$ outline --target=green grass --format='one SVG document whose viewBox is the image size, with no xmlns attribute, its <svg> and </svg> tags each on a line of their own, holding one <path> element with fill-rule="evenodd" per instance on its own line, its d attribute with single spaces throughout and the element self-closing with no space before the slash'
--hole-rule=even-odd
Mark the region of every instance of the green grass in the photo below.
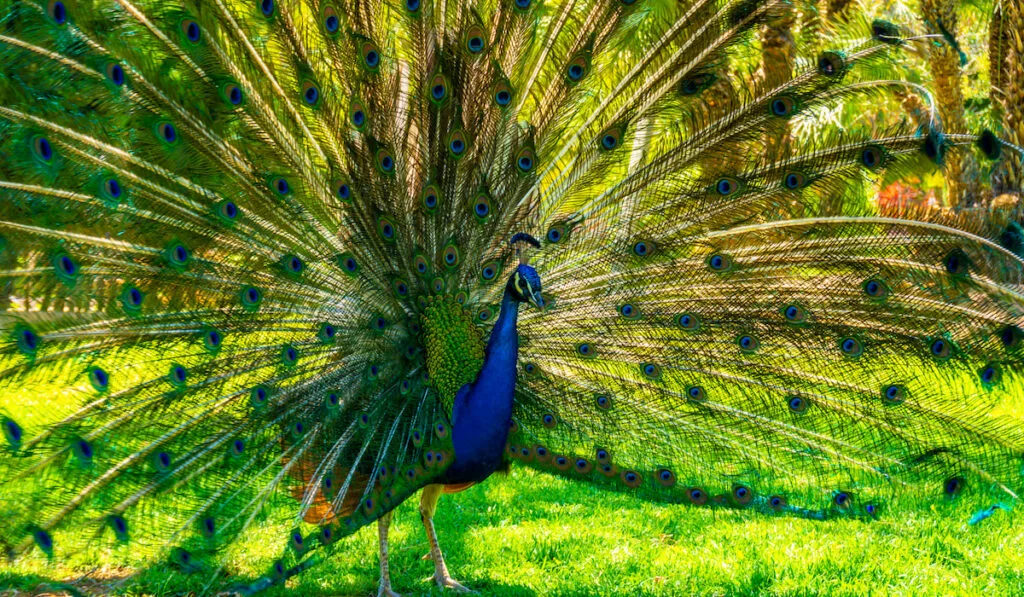
<svg viewBox="0 0 1024 597">
<path fill-rule="evenodd" d="M 823 522 L 767 517 L 750 512 L 713 510 L 640 502 L 625 494 L 605 493 L 582 484 L 519 469 L 461 493 L 442 497 L 436 523 L 452 576 L 484 595 L 512 596 L 715 595 L 786 595 L 873 596 L 1020 595 L 1024 590 L 1024 512 L 1002 510 L 973 528 L 965 523 L 981 503 L 938 504 L 870 522 L 848 520 Z M 181 595 L 202 589 L 210 575 L 183 576 L 160 567 L 140 571 L 117 567 L 119 552 L 85 553 L 66 563 L 50 562 L 37 553 L 0 570 L 0 596 L 59 590 L 58 582 L 72 582 L 86 594 L 145 595 Z M 331 558 L 265 595 L 352 596 L 375 594 L 377 578 L 376 528 L 367 528 L 341 542 Z M 432 562 L 420 559 L 429 550 L 414 503 L 399 507 L 391 534 L 391 566 L 394 589 L 406 595 L 446 595 L 424 579 L 433 573 Z M 233 555 L 226 573 L 250 579 L 259 575 L 278 553 L 282 529 L 264 526 Z M 218 577 L 211 588 L 224 589 L 231 580 Z"/>
</svg>

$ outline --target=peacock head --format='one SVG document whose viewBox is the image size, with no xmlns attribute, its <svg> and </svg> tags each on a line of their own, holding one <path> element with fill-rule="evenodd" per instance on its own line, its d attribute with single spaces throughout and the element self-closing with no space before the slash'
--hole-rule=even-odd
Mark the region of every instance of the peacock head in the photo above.
<svg viewBox="0 0 1024 597">
<path fill-rule="evenodd" d="M 531 248 L 536 249 L 541 247 L 540 242 L 530 235 L 520 232 L 513 236 L 509 243 L 515 248 L 516 255 L 519 259 L 519 264 L 509 279 L 506 288 L 512 298 L 519 302 L 527 302 L 542 310 L 545 304 L 541 291 L 541 282 L 540 277 L 536 270 L 528 264 L 528 252 Z"/>
<path fill-rule="evenodd" d="M 507 287 L 512 297 L 519 302 L 527 302 L 538 308 L 543 309 L 545 304 L 541 292 L 541 281 L 539 276 L 535 269 L 531 266 L 526 264 L 520 264 L 510 278 L 508 282 Z"/>
</svg>

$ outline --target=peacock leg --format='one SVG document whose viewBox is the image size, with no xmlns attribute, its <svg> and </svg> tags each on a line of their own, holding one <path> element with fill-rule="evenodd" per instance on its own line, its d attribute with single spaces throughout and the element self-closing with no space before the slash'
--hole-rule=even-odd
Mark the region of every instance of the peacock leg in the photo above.
<svg viewBox="0 0 1024 597">
<path fill-rule="evenodd" d="M 436 509 L 438 500 L 443 490 L 443 484 L 434 484 L 423 488 L 419 508 L 421 517 L 428 539 L 430 547 L 430 557 L 434 560 L 435 570 L 433 578 L 439 587 L 452 589 L 461 593 L 472 592 L 450 576 L 437 540 L 433 519 Z"/>
<path fill-rule="evenodd" d="M 380 578 L 379 589 L 377 597 L 402 597 L 392 590 L 389 572 L 388 557 L 388 533 L 393 513 L 389 512 L 378 519 L 379 546 L 380 552 Z"/>
</svg>

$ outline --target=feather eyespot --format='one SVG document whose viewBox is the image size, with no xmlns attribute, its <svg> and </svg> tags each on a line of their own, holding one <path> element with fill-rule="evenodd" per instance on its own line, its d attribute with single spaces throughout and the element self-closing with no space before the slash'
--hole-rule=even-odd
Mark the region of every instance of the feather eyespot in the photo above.
<svg viewBox="0 0 1024 597">
<path fill-rule="evenodd" d="M 532 0 L 514 0 L 514 4 L 516 9 L 521 12 L 525 12 L 530 8 L 532 4 Z"/>
<path fill-rule="evenodd" d="M 805 309 L 799 305 L 789 305 L 783 308 L 783 315 L 787 322 L 797 324 L 806 322 L 808 315 Z"/>
<path fill-rule="evenodd" d="M 319 340 L 323 343 L 327 344 L 332 343 L 335 341 L 337 333 L 337 328 L 333 325 L 327 322 L 324 322 L 320 324 L 317 335 Z"/>
<path fill-rule="evenodd" d="M 488 307 L 484 307 L 479 310 L 476 315 L 476 319 L 479 321 L 484 322 L 490 321 L 492 314 L 492 310 Z M 526 366 L 527 373 L 533 373 L 533 365 L 531 364 Z"/>
<path fill-rule="evenodd" d="M 319 104 L 321 97 L 319 88 L 313 81 L 306 80 L 301 84 L 300 91 L 302 97 L 305 104 L 310 107 L 315 107 Z"/>
<path fill-rule="evenodd" d="M 1000 158 L 1003 143 L 992 131 L 985 129 L 979 136 L 976 142 L 976 146 L 980 149 L 985 157 L 990 160 L 996 160 Z"/>
<path fill-rule="evenodd" d="M 904 387 L 899 385 L 888 385 L 882 389 L 882 399 L 886 404 L 897 405 L 904 402 L 906 395 L 906 391 Z"/>
<path fill-rule="evenodd" d="M 220 91 L 223 99 L 229 106 L 236 107 L 242 105 L 244 98 L 244 94 L 241 88 L 237 83 L 229 82 L 221 86 Z"/>
<path fill-rule="evenodd" d="M 365 130 L 369 121 L 367 115 L 367 111 L 360 99 L 353 99 L 349 109 L 349 121 L 356 130 L 361 132 Z"/>
<path fill-rule="evenodd" d="M 157 125 L 157 135 L 160 140 L 169 145 L 175 145 L 179 139 L 178 133 L 172 123 L 166 122 L 162 122 Z"/>
<path fill-rule="evenodd" d="M 645 257 L 651 254 L 652 250 L 651 246 L 648 242 L 644 241 L 637 241 L 633 246 L 632 250 L 634 254 L 639 257 Z"/>
<path fill-rule="evenodd" d="M 299 356 L 298 350 L 294 346 L 286 345 L 282 348 L 280 356 L 282 364 L 286 366 L 293 366 L 297 363 Z"/>
<path fill-rule="evenodd" d="M 783 118 L 788 118 L 794 114 L 796 110 L 796 101 L 790 96 L 779 96 L 770 101 L 770 107 L 771 113 L 775 116 Z"/>
<path fill-rule="evenodd" d="M 407 11 L 411 14 L 416 14 L 420 11 L 421 5 L 421 0 L 405 0 L 404 5 Z"/>
<path fill-rule="evenodd" d="M 38 136 L 33 138 L 32 145 L 32 150 L 36 158 L 44 163 L 50 163 L 54 156 L 54 152 L 52 144 L 46 137 Z"/>
<path fill-rule="evenodd" d="M 686 395 L 688 400 L 692 402 L 704 402 L 707 398 L 705 390 L 700 386 L 689 386 L 686 390 Z"/>
<path fill-rule="evenodd" d="M 154 463 L 160 472 L 165 472 L 171 467 L 172 459 L 169 453 L 165 451 L 161 451 L 154 455 Z"/>
<path fill-rule="evenodd" d="M 698 73 L 682 80 L 679 89 L 680 93 L 685 96 L 694 96 L 706 90 L 712 86 L 717 79 L 714 74 L 706 73 Z"/>
<path fill-rule="evenodd" d="M 337 257 L 339 266 L 349 275 L 354 275 L 358 274 L 359 266 L 357 261 L 352 255 L 344 254 Z"/>
<path fill-rule="evenodd" d="M 497 276 L 499 268 L 499 262 L 491 262 L 484 265 L 481 270 L 481 278 L 485 283 L 493 281 Z"/>
<path fill-rule="evenodd" d="M 103 392 L 107 390 L 109 386 L 109 375 L 105 370 L 99 367 L 93 367 L 88 370 L 88 378 L 90 383 L 97 392 Z"/>
<path fill-rule="evenodd" d="M 362 66 L 366 69 L 372 72 L 376 72 L 380 65 L 381 58 L 380 53 L 376 45 L 372 42 L 367 40 L 362 43 L 360 47 L 360 51 L 362 59 Z"/>
<path fill-rule="evenodd" d="M 865 294 L 873 299 L 882 300 L 886 299 L 889 294 L 889 289 L 885 283 L 877 279 L 870 279 L 863 283 L 863 290 Z"/>
<path fill-rule="evenodd" d="M 852 499 L 849 493 L 843 491 L 839 491 L 834 494 L 833 499 L 834 504 L 840 509 L 844 510 L 848 508 L 852 505 Z"/>
<path fill-rule="evenodd" d="M 701 327 L 701 320 L 697 315 L 689 313 L 684 313 L 676 317 L 676 322 L 679 327 L 689 332 L 693 332 L 698 331 Z"/>
<path fill-rule="evenodd" d="M 332 182 L 332 193 L 340 200 L 347 203 L 351 201 L 352 197 L 352 189 L 350 184 L 345 180 L 340 179 Z"/>
<path fill-rule="evenodd" d="M 759 340 L 755 337 L 749 334 L 745 334 L 738 337 L 736 341 L 737 344 L 741 350 L 746 353 L 752 353 L 757 351 L 760 346 Z"/>
<path fill-rule="evenodd" d="M 769 505 L 773 511 L 779 512 L 784 510 L 787 505 L 786 499 L 781 496 L 771 496 L 768 501 Z"/>
<path fill-rule="evenodd" d="M 596 356 L 596 350 L 592 344 L 587 342 L 576 345 L 575 350 L 578 355 L 583 357 L 588 358 Z"/>
<path fill-rule="evenodd" d="M 338 33 L 340 26 L 340 18 L 336 9 L 332 6 L 327 6 L 323 9 L 322 16 L 324 27 L 328 34 L 331 35 Z"/>
<path fill-rule="evenodd" d="M 421 193 L 421 203 L 424 209 L 428 212 L 433 212 L 437 207 L 440 201 L 440 192 L 437 186 L 432 183 L 426 185 Z"/>
<path fill-rule="evenodd" d="M 640 487 L 642 483 L 642 479 L 640 475 L 634 471 L 630 470 L 626 470 L 621 473 L 620 477 L 624 484 L 631 488 L 636 488 Z"/>
<path fill-rule="evenodd" d="M 943 261 L 943 265 L 948 274 L 955 276 L 965 276 L 968 272 L 968 259 L 965 253 L 959 249 L 955 249 L 946 256 Z"/>
<path fill-rule="evenodd" d="M 609 151 L 616 149 L 620 146 L 622 139 L 623 131 L 621 126 L 613 126 L 601 134 L 600 139 L 600 145 L 602 150 Z"/>
<path fill-rule="evenodd" d="M 448 139 L 448 150 L 451 156 L 456 159 L 459 159 L 465 155 L 469 146 L 468 140 L 465 134 L 460 128 L 451 132 Z"/>
<path fill-rule="evenodd" d="M 428 85 L 430 100 L 436 105 L 440 105 L 444 103 L 448 96 L 448 82 L 446 77 L 439 73 L 432 77 Z"/>
<path fill-rule="evenodd" d="M 591 472 L 593 467 L 592 463 L 588 460 L 583 458 L 579 458 L 575 460 L 573 467 L 575 471 L 580 474 L 587 474 Z"/>
<path fill-rule="evenodd" d="M 733 488 L 731 495 L 733 501 L 738 505 L 742 506 L 749 505 L 752 501 L 754 497 L 754 492 L 748 487 L 742 485 L 738 485 Z"/>
<path fill-rule="evenodd" d="M 742 190 L 744 186 L 743 182 L 737 179 L 729 177 L 725 177 L 718 180 L 715 184 L 715 192 L 722 197 L 730 196 L 736 194 Z"/>
<path fill-rule="evenodd" d="M 282 257 L 281 264 L 286 273 L 292 276 L 299 276 L 304 270 L 304 263 L 298 256 L 292 255 L 286 255 Z"/>
<path fill-rule="evenodd" d="M 181 22 L 181 30 L 185 37 L 190 43 L 195 44 L 199 42 L 201 38 L 201 30 L 199 24 L 190 19 L 186 19 Z"/>
<path fill-rule="evenodd" d="M 180 268 L 186 266 L 190 258 L 190 254 L 187 248 L 182 243 L 174 243 L 166 250 L 165 255 L 168 261 L 172 267 Z"/>
<path fill-rule="evenodd" d="M 589 62 L 585 56 L 579 55 L 570 60 L 570 61 L 566 68 L 566 78 L 570 85 L 578 84 L 585 76 L 589 67 Z"/>
<path fill-rule="evenodd" d="M 258 4 L 260 12 L 263 16 L 268 18 L 273 16 L 275 12 L 275 0 L 259 0 Z"/>
<path fill-rule="evenodd" d="M 821 54 L 818 59 L 818 72 L 822 75 L 828 77 L 836 77 L 843 74 L 846 68 L 845 59 L 841 53 L 833 51 L 826 51 Z"/>
<path fill-rule="evenodd" d="M 122 87 L 126 81 L 125 71 L 122 65 L 117 63 L 108 63 L 105 69 L 105 73 L 108 81 L 116 87 Z"/>
<path fill-rule="evenodd" d="M 422 254 L 415 255 L 414 263 L 414 267 L 420 275 L 426 275 L 429 271 L 429 265 L 426 259 Z"/>
<path fill-rule="evenodd" d="M 209 328 L 204 331 L 202 339 L 203 339 L 204 347 L 210 353 L 214 354 L 218 352 L 223 342 L 223 335 L 217 328 Z"/>
<path fill-rule="evenodd" d="M 48 14 L 54 23 L 58 25 L 64 25 L 67 21 L 67 10 L 65 4 L 61 1 L 51 0 L 48 4 L 48 8 L 47 10 Z"/>
<path fill-rule="evenodd" d="M 461 256 L 457 246 L 450 244 L 443 250 L 442 259 L 445 265 L 449 268 L 457 268 L 461 260 Z"/>
<path fill-rule="evenodd" d="M 965 481 L 963 477 L 958 476 L 947 479 L 943 484 L 943 491 L 947 498 L 951 499 L 957 497 L 962 491 L 965 485 Z"/>
<path fill-rule="evenodd" d="M 179 364 L 172 364 L 166 378 L 172 386 L 179 387 L 184 386 L 187 381 L 188 373 L 186 368 Z"/>
<path fill-rule="evenodd" d="M 387 242 L 395 242 L 397 234 L 395 225 L 389 217 L 382 216 L 378 218 L 377 225 L 377 230 L 380 237 Z"/>
<path fill-rule="evenodd" d="M 997 364 L 988 364 L 979 371 L 979 378 L 983 385 L 989 386 L 997 384 L 1001 378 L 1001 371 Z"/>
<path fill-rule="evenodd" d="M 20 327 L 16 333 L 17 343 L 19 351 L 30 356 L 35 354 L 39 348 L 40 340 L 39 336 L 33 331 L 26 327 Z"/>
<path fill-rule="evenodd" d="M 952 343 L 942 338 L 937 338 L 931 341 L 930 352 L 932 356 L 938 359 L 947 359 L 952 355 L 953 349 Z"/>
<path fill-rule="evenodd" d="M 482 27 L 478 25 L 472 25 L 468 30 L 465 37 L 465 44 L 466 48 L 471 54 L 478 55 L 482 53 L 486 50 L 486 34 Z"/>
<path fill-rule="evenodd" d="M 1014 325 L 1006 325 L 999 332 L 1000 341 L 1004 347 L 1009 350 L 1013 350 L 1019 348 L 1024 342 L 1024 330 Z"/>
<path fill-rule="evenodd" d="M 730 270 L 732 266 L 732 260 L 729 256 L 722 254 L 715 254 L 708 258 L 707 263 L 708 267 L 714 271 L 719 272 L 725 272 Z"/>
<path fill-rule="evenodd" d="M 886 157 L 884 150 L 880 146 L 872 145 L 861 150 L 860 157 L 860 163 L 866 168 L 870 170 L 877 170 L 883 165 Z"/>
<path fill-rule="evenodd" d="M 633 321 L 640 319 L 642 314 L 639 308 L 632 303 L 624 303 L 618 307 L 618 314 L 625 319 Z"/>
<path fill-rule="evenodd" d="M 395 169 L 395 162 L 393 157 L 387 149 L 382 148 L 378 150 L 376 154 L 377 162 L 377 166 L 382 173 L 387 174 L 393 173 Z"/>
<path fill-rule="evenodd" d="M 291 186 L 287 179 L 281 177 L 277 177 L 271 180 L 270 185 L 272 190 L 279 195 L 282 196 L 288 195 L 291 191 Z"/>
<path fill-rule="evenodd" d="M 676 477 L 672 471 L 666 468 L 656 470 L 655 474 L 655 478 L 659 484 L 665 487 L 673 487 L 676 483 Z"/>
<path fill-rule="evenodd" d="M 490 199 L 485 193 L 479 193 L 475 198 L 472 206 L 473 212 L 478 221 L 482 223 L 488 219 L 491 211 Z"/>
<path fill-rule="evenodd" d="M 250 390 L 250 405 L 257 410 L 261 410 L 265 405 L 269 397 L 270 393 L 269 389 L 265 386 L 259 385 Z"/>
<path fill-rule="evenodd" d="M 225 200 L 217 204 L 216 209 L 216 214 L 223 224 L 233 225 L 240 215 L 240 210 L 237 204 L 229 200 Z"/>
<path fill-rule="evenodd" d="M 792 396 L 788 398 L 787 404 L 790 411 L 799 414 L 805 413 L 809 405 L 809 401 L 802 397 L 796 396 Z"/>
<path fill-rule="evenodd" d="M 863 347 L 860 341 L 854 338 L 847 337 L 840 340 L 839 345 L 841 351 L 845 356 L 853 358 L 861 356 L 863 353 Z"/>
<path fill-rule="evenodd" d="M 687 496 L 691 504 L 700 506 L 707 503 L 707 496 L 706 492 L 699 488 L 690 488 L 687 492 Z"/>
<path fill-rule="evenodd" d="M 528 173 L 533 171 L 536 163 L 535 153 L 532 147 L 523 147 L 517 155 L 515 162 L 520 173 Z"/>
<path fill-rule="evenodd" d="M 787 172 L 783 178 L 783 186 L 789 190 L 797 190 L 806 186 L 807 182 L 807 177 L 803 174 L 799 172 Z"/>
<path fill-rule="evenodd" d="M 53 257 L 52 262 L 55 272 L 60 281 L 67 285 L 73 285 L 77 278 L 79 271 L 79 267 L 76 261 L 67 254 L 62 252 Z"/>
<path fill-rule="evenodd" d="M 136 287 L 131 285 L 127 285 L 122 292 L 120 299 L 124 309 L 131 314 L 137 314 L 141 309 L 144 296 L 142 292 Z"/>
<path fill-rule="evenodd" d="M 657 365 L 650 363 L 643 363 L 639 366 L 641 371 L 648 379 L 658 379 L 661 374 L 661 368 Z"/>
</svg>

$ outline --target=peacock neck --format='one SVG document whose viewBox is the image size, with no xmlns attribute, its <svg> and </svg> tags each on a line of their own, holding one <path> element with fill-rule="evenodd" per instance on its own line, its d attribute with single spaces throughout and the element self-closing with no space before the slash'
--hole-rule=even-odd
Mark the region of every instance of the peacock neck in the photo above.
<svg viewBox="0 0 1024 597">
<path fill-rule="evenodd" d="M 518 344 L 517 324 L 519 304 L 510 293 L 506 288 L 499 316 L 492 330 L 485 352 L 484 364 L 476 380 L 467 390 L 457 393 L 453 410 L 453 427 L 452 438 L 456 458 L 446 475 L 451 483 L 483 480 L 500 466 L 507 438 L 512 413 L 517 372 Z"/>
</svg>

